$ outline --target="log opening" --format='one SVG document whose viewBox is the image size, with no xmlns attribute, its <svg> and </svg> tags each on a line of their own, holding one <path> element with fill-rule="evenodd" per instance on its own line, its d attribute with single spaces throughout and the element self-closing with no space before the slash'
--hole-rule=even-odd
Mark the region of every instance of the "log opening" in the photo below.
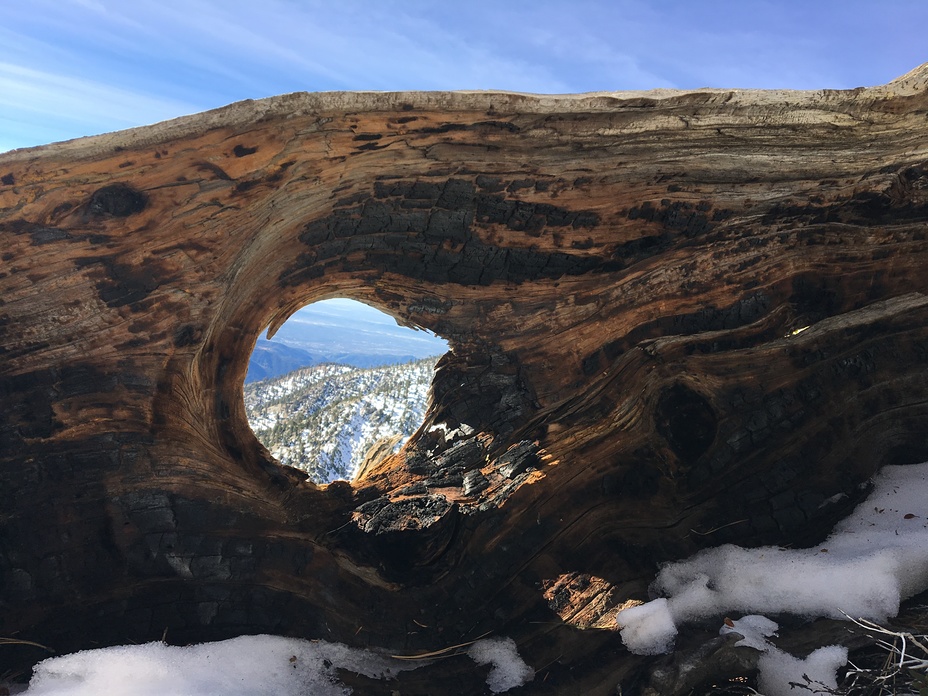
<svg viewBox="0 0 928 696">
<path fill-rule="evenodd" d="M 278 328 L 272 339 L 259 339 L 250 357 L 244 389 L 246 411 L 252 432 L 278 461 L 308 473 L 310 480 L 320 483 L 360 478 L 398 450 L 422 426 L 428 405 L 436 361 L 451 348 L 447 341 L 429 331 L 398 322 L 396 318 L 374 307 L 346 298 L 332 298 L 304 306 Z"/>
</svg>

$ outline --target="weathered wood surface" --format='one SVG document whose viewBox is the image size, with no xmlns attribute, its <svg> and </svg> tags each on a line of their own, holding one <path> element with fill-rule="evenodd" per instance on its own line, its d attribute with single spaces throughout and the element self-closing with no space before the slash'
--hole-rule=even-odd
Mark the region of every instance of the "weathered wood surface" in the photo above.
<svg viewBox="0 0 928 696">
<path fill-rule="evenodd" d="M 642 665 L 605 626 L 614 605 L 643 596 L 658 564 L 722 542 L 800 544 L 821 536 L 862 494 L 859 487 L 880 465 L 928 458 L 928 67 L 881 88 L 820 92 L 668 91 L 552 97 L 494 93 L 298 94 L 252 102 L 141 129 L 0 155 L 0 631 L 65 649 L 163 637 L 182 642 L 269 631 L 409 652 L 441 648 L 491 632 L 513 636 L 539 675 L 525 693 L 612 693 L 620 680 L 633 691 Z M 270 459 L 245 422 L 241 385 L 257 335 L 308 302 L 333 296 L 353 297 L 448 338 L 453 350 L 441 360 L 427 421 L 408 447 L 359 481 L 318 488 Z M 449 660 L 407 676 L 403 693 L 425 693 L 439 676 L 481 689 L 471 662 Z"/>
</svg>

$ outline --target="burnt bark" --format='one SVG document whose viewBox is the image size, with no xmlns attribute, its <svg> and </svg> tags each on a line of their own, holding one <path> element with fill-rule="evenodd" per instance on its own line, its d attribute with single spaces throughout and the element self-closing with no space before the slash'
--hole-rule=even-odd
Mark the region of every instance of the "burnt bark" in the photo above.
<svg viewBox="0 0 928 696">
<path fill-rule="evenodd" d="M 300 94 L 241 104 L 155 126 L 0 155 L 0 396 L 0 632 L 65 649 L 162 638 L 183 642 L 265 632 L 341 641 L 404 653 L 433 650 L 491 632 L 513 636 L 539 675 L 524 693 L 613 693 L 617 682 L 636 689 L 646 662 L 625 652 L 609 620 L 616 605 L 645 596 L 658 564 L 722 543 L 800 545 L 822 538 L 862 495 L 861 485 L 884 464 L 928 460 L 928 183 L 925 67 L 883 87 L 836 92 L 667 92 L 550 97 L 492 93 Z M 403 451 L 367 470 L 362 480 L 318 487 L 271 459 L 246 423 L 241 388 L 255 339 L 310 301 L 331 296 L 353 297 L 448 338 L 452 348 L 438 366 L 427 421 Z M 429 692 L 429 679 L 474 680 L 472 662 L 448 660 L 403 677 L 410 691 Z M 4 653 L 25 664 L 43 656 L 23 646 Z"/>
</svg>

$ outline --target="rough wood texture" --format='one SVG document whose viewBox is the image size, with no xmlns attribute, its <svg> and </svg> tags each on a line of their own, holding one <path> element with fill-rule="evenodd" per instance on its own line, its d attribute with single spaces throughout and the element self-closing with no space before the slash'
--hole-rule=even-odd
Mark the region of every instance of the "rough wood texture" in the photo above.
<svg viewBox="0 0 928 696">
<path fill-rule="evenodd" d="M 315 637 L 407 653 L 441 648 L 491 632 L 513 636 L 538 674 L 525 693 L 610 693 L 642 683 L 643 661 L 624 652 L 606 613 L 627 599 L 644 598 L 657 563 L 725 542 L 801 544 L 820 536 L 863 495 L 859 487 L 880 465 L 925 460 L 928 423 L 928 66 L 881 88 L 818 92 L 668 91 L 552 97 L 493 93 L 297 94 L 249 102 L 155 126 L 0 155 L 0 623 L 0 631 L 64 649 L 158 638 L 187 642 L 261 631 Z M 257 335 L 308 302 L 332 296 L 354 297 L 449 339 L 453 350 L 441 360 L 427 421 L 408 447 L 355 482 L 319 488 L 270 459 L 245 422 L 241 385 Z M 463 658 L 402 676 L 403 693 L 429 693 L 429 680 L 450 677 L 480 692 L 483 677 Z"/>
</svg>

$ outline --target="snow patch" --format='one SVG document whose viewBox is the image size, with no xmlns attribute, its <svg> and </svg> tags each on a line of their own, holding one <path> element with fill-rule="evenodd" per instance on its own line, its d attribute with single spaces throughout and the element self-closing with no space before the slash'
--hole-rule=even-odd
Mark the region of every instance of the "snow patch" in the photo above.
<svg viewBox="0 0 928 696">
<path fill-rule="evenodd" d="M 476 642 L 468 650 L 468 654 L 478 665 L 491 664 L 492 666 L 487 678 L 487 684 L 493 693 L 500 693 L 529 682 L 534 678 L 534 670 L 523 661 L 519 655 L 514 641 L 510 638 L 488 638 Z"/>
<path fill-rule="evenodd" d="M 401 660 L 341 644 L 264 635 L 240 637 L 224 641 L 179 647 L 156 643 L 89 650 L 45 660 L 36 666 L 24 696 L 215 696 L 347 696 L 353 691 L 338 680 L 338 670 L 346 670 L 375 679 L 388 679 L 405 670 L 413 670 L 429 662 Z M 492 693 L 501 693 L 531 680 L 535 673 L 519 656 L 515 642 L 509 638 L 490 638 L 475 642 L 467 653 L 478 664 L 492 664 L 487 683 Z"/>
<path fill-rule="evenodd" d="M 705 619 L 731 613 L 787 613 L 810 618 L 823 617 L 842 619 L 847 615 L 882 622 L 897 614 L 900 602 L 928 587 L 928 463 L 918 465 L 885 467 L 875 478 L 872 494 L 847 518 L 837 525 L 825 543 L 811 549 L 784 549 L 773 547 L 747 549 L 731 545 L 705 550 L 688 559 L 664 566 L 650 589 L 662 597 L 644 605 L 620 611 L 617 617 L 623 641 L 633 653 L 654 654 L 670 651 L 678 625 L 686 622 Z"/>
<path fill-rule="evenodd" d="M 780 650 L 772 649 L 760 656 L 758 663 L 758 685 L 760 692 L 766 696 L 797 696 L 813 694 L 833 694 L 837 688 L 837 670 L 847 663 L 848 652 L 846 648 L 832 645 L 817 649 L 804 659 L 800 659 Z"/>
<path fill-rule="evenodd" d="M 303 696 L 308 693 L 318 696 L 343 696 L 352 692 L 338 681 L 335 670 L 341 667 L 374 678 L 384 678 L 416 666 L 339 644 L 262 635 L 241 637 L 225 641 L 182 647 L 155 643 L 90 650 L 45 660 L 37 665 L 26 695 L 31 696 L 156 696 Z"/>
</svg>

